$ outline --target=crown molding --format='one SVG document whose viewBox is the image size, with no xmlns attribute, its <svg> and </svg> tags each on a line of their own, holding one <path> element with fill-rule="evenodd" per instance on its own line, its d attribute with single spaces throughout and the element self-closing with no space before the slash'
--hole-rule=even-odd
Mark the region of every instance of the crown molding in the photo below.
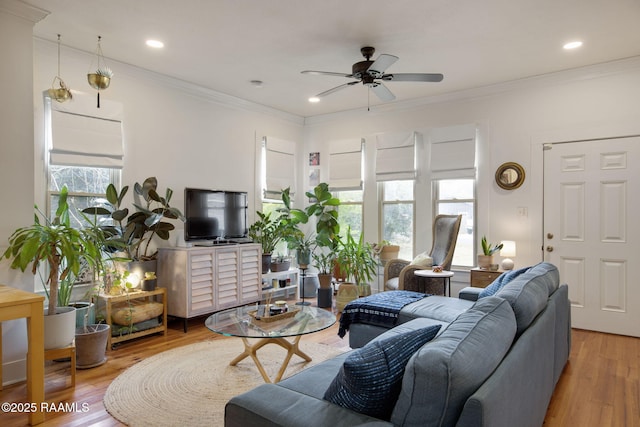
<svg viewBox="0 0 640 427">
<path fill-rule="evenodd" d="M 398 102 L 377 105 L 368 111 L 362 108 L 321 115 L 305 117 L 304 124 L 310 126 L 326 123 L 347 118 L 369 117 L 410 110 L 430 105 L 475 99 L 489 97 L 504 93 L 552 85 L 558 85 L 606 77 L 634 70 L 640 70 L 640 56 L 628 58 L 540 75 L 474 88 L 427 97 Z"/>
<path fill-rule="evenodd" d="M 107 57 L 109 64 L 117 64 L 116 68 L 119 74 L 142 80 L 154 82 L 163 86 L 175 89 L 181 92 L 207 102 L 211 102 L 218 105 L 244 111 L 262 114 L 274 117 L 300 126 L 304 126 L 304 117 L 282 111 L 274 108 L 259 104 L 176 78 Z M 77 55 L 91 57 L 93 53 L 65 45 L 65 50 L 73 52 Z M 40 37 L 34 36 L 34 40 L 40 43 L 47 44 L 53 46 L 57 43 Z"/>
<path fill-rule="evenodd" d="M 0 3 L 0 12 L 4 12 L 26 20 L 34 24 L 36 24 L 50 14 L 50 12 L 31 5 L 18 0 L 3 0 Z"/>
</svg>

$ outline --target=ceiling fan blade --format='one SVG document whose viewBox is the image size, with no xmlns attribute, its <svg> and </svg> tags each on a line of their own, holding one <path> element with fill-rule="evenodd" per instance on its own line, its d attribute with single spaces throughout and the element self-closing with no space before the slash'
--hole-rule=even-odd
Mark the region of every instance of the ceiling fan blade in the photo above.
<svg viewBox="0 0 640 427">
<path fill-rule="evenodd" d="M 395 99 L 395 95 L 384 85 L 382 83 L 378 83 L 375 85 L 370 86 L 372 91 L 377 95 L 379 99 L 386 102 L 387 101 L 391 101 Z"/>
<path fill-rule="evenodd" d="M 346 83 L 328 90 L 317 95 L 315 97 L 320 98 L 326 96 L 349 86 L 350 86 L 360 82 L 356 81 L 352 82 Z"/>
<path fill-rule="evenodd" d="M 394 74 L 385 74 L 380 77 L 383 81 L 398 81 L 421 82 L 441 82 L 443 79 L 443 75 L 436 73 L 398 73 Z"/>
<path fill-rule="evenodd" d="M 383 74 L 385 70 L 396 62 L 399 58 L 393 55 L 381 54 L 376 60 L 368 69 L 367 71 L 371 76 L 377 77 Z"/>
<path fill-rule="evenodd" d="M 318 71 L 310 70 L 304 70 L 306 71 L 301 71 L 302 74 L 321 75 L 336 76 L 340 77 L 355 78 L 352 74 L 349 74 L 334 72 Z"/>
</svg>

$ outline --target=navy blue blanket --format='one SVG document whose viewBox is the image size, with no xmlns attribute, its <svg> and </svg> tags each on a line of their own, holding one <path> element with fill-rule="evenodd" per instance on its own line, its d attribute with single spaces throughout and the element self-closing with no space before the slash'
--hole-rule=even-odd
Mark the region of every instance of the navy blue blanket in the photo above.
<svg viewBox="0 0 640 427">
<path fill-rule="evenodd" d="M 338 335 L 343 338 L 352 323 L 365 323 L 373 325 L 391 328 L 396 324 L 400 310 L 408 304 L 422 299 L 430 295 L 427 294 L 410 291 L 400 290 L 396 291 L 388 291 L 375 294 L 354 300 L 350 302 L 344 307 L 340 320 Z"/>
</svg>

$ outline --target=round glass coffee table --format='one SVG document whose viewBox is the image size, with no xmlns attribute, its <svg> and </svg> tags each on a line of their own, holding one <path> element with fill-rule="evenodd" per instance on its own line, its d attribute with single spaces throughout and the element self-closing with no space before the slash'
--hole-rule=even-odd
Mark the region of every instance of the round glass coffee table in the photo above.
<svg viewBox="0 0 640 427">
<path fill-rule="evenodd" d="M 307 361 L 312 361 L 311 357 L 300 350 L 298 344 L 302 336 L 323 330 L 333 325 L 336 321 L 335 315 L 329 311 L 310 306 L 288 305 L 288 317 L 278 317 L 264 318 L 260 316 L 264 310 L 264 306 L 255 305 L 228 309 L 214 314 L 206 319 L 205 326 L 213 332 L 226 336 L 241 338 L 244 344 L 244 351 L 229 363 L 233 367 L 242 360 L 248 357 L 252 358 L 266 383 L 272 382 L 257 356 L 257 351 L 267 344 L 276 344 L 287 350 L 284 360 L 273 382 L 279 382 L 284 373 L 292 356 L 295 354 Z M 293 337 L 292 341 L 285 339 Z M 255 338 L 259 339 L 251 343 Z"/>
</svg>

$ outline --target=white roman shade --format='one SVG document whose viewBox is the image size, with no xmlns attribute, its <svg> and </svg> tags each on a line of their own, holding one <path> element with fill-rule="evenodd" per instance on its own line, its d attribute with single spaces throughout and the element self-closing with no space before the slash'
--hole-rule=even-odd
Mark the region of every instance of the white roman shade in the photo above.
<svg viewBox="0 0 640 427">
<path fill-rule="evenodd" d="M 123 107 L 121 103 L 109 100 L 102 100 L 100 109 L 96 107 L 95 96 L 73 91 L 73 100 L 65 103 L 59 103 L 45 97 L 45 109 L 50 123 L 51 134 L 48 139 L 49 143 L 50 164 L 57 165 L 99 167 L 122 169 L 124 154 L 122 124 Z"/>
<path fill-rule="evenodd" d="M 353 138 L 355 139 L 335 140 L 330 142 L 329 146 L 330 150 L 329 157 L 329 186 L 331 190 L 339 191 L 342 190 L 360 190 L 363 188 L 362 183 L 362 147 L 363 143 L 361 138 Z"/>
<path fill-rule="evenodd" d="M 416 175 L 415 159 L 416 141 L 416 132 L 399 132 L 395 133 L 385 133 L 376 136 L 376 181 L 406 180 L 415 179 Z"/>
<path fill-rule="evenodd" d="M 264 199 L 279 199 L 281 191 L 289 187 L 292 196 L 295 192 L 295 143 L 271 137 L 264 137 L 265 157 L 265 174 L 266 176 L 264 194 L 263 195 Z"/>
<path fill-rule="evenodd" d="M 432 179 L 448 179 L 475 178 L 475 158 L 476 136 L 476 128 L 474 124 L 432 129 L 430 133 L 431 161 L 431 173 Z"/>
</svg>

